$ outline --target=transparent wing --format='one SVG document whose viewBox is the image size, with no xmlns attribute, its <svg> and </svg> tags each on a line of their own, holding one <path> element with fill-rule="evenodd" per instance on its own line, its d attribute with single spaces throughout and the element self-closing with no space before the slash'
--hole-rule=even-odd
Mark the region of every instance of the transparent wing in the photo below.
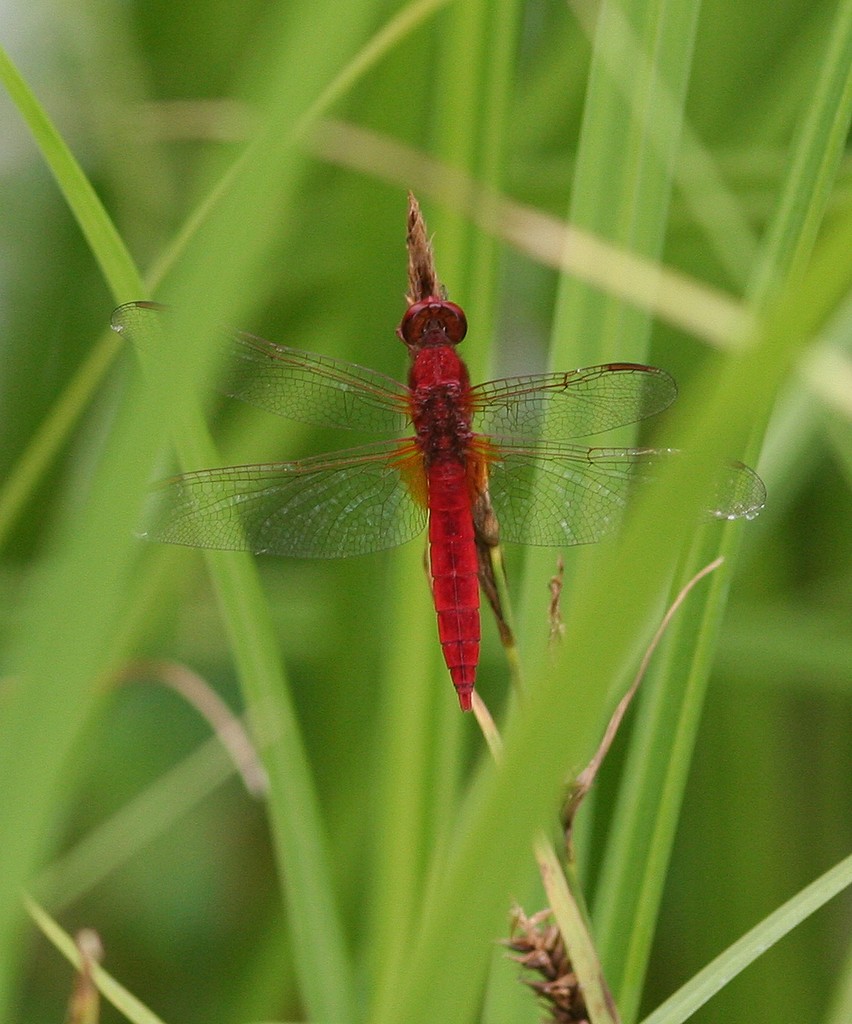
<svg viewBox="0 0 852 1024">
<path fill-rule="evenodd" d="M 537 438 L 545 435 L 557 442 L 589 436 L 640 421 L 667 408 L 676 399 L 677 387 L 672 377 L 663 370 L 639 364 L 611 363 L 568 372 L 494 380 L 472 388 L 477 428 L 480 432 L 511 437 Z"/>
<path fill-rule="evenodd" d="M 321 426 L 360 429 L 371 432 L 402 433 L 409 421 L 407 388 L 392 378 L 348 362 L 275 344 L 258 336 L 228 328 L 220 328 L 220 340 L 227 362 L 222 390 L 226 394 L 286 418 Z M 147 335 L 157 328 L 156 320 L 169 317 L 167 308 L 151 303 L 130 303 L 116 309 L 112 318 L 113 329 L 128 336 L 133 343 L 143 345 Z"/>
<path fill-rule="evenodd" d="M 507 439 L 489 439 L 485 449 L 495 454 L 489 466 L 489 492 L 503 540 L 536 545 L 561 546 L 596 542 L 618 527 L 635 484 L 650 477 L 662 459 L 687 457 L 673 449 L 631 448 L 586 448 L 569 445 L 517 443 Z M 759 477 L 741 462 L 721 466 L 708 516 L 722 519 L 755 518 L 765 502 L 765 488 Z"/>
<path fill-rule="evenodd" d="M 765 485 L 756 472 L 742 462 L 732 461 L 722 467 L 715 482 L 715 491 L 713 505 L 708 511 L 709 516 L 717 519 L 734 520 L 742 518 L 750 520 L 756 518 L 765 505 L 767 495 Z"/>
<path fill-rule="evenodd" d="M 426 527 L 426 509 L 412 495 L 424 493 L 419 458 L 409 442 L 380 442 L 321 457 L 294 462 L 221 468 L 188 473 L 163 482 L 153 493 L 145 537 L 156 541 L 214 549 L 247 550 L 259 553 L 298 557 L 331 558 L 358 555 L 393 547 L 411 540 Z"/>
<path fill-rule="evenodd" d="M 512 542 L 548 546 L 565 546 L 595 542 L 616 529 L 626 506 L 629 493 L 635 480 L 653 461 L 660 452 L 652 449 L 590 449 L 567 445 L 560 446 L 558 457 L 550 444 L 546 449 L 499 446 L 499 458 L 490 465 L 489 492 L 499 525 L 501 539 Z"/>
</svg>

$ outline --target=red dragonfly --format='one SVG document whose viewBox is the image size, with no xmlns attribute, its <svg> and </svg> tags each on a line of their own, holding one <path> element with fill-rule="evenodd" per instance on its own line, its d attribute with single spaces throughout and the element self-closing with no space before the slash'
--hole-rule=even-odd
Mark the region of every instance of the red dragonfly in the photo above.
<svg viewBox="0 0 852 1024">
<path fill-rule="evenodd" d="M 428 528 L 431 575 L 440 644 L 463 711 L 471 708 L 480 643 L 478 543 L 482 542 L 482 509 L 494 510 L 501 539 L 526 544 L 561 546 L 594 542 L 616 527 L 636 475 L 670 450 L 645 448 L 589 448 L 568 443 L 645 419 L 667 408 L 676 397 L 676 382 L 660 368 L 630 363 L 611 363 L 578 370 L 496 380 L 473 386 L 456 348 L 468 329 L 462 309 L 435 292 L 409 304 L 397 332 L 412 358 L 407 384 L 345 361 L 281 346 L 244 332 L 229 332 L 229 346 L 241 372 L 226 393 L 276 414 L 312 424 L 385 433 L 394 438 L 300 461 L 208 469 L 177 476 L 161 484 L 162 510 L 147 537 L 168 543 L 296 557 L 331 558 L 364 554 L 404 544 Z M 740 463 L 730 465 L 713 514 L 725 518 L 756 516 L 766 497 L 761 480 Z M 140 301 L 117 308 L 111 327 L 143 345 L 163 307 Z"/>
<path fill-rule="evenodd" d="M 616 526 L 635 475 L 668 449 L 579 447 L 560 438 L 583 438 L 638 421 L 666 409 L 676 397 L 676 382 L 660 368 L 615 362 L 568 372 L 496 380 L 472 387 L 456 346 L 466 333 L 466 319 L 459 306 L 433 295 L 408 307 L 398 332 L 412 358 L 407 386 L 381 374 L 341 360 L 284 347 L 240 331 L 230 336 L 237 358 L 249 371 L 227 390 L 230 395 L 278 414 L 312 424 L 388 432 L 396 438 L 295 462 L 207 469 L 165 480 L 164 512 L 148 535 L 158 541 L 216 549 L 237 549 L 283 556 L 329 558 L 365 554 L 402 544 L 420 535 L 428 521 L 431 571 L 440 642 L 463 710 L 470 710 L 480 643 L 478 566 L 474 504 L 486 492 L 496 513 L 501 539 L 530 544 L 560 546 L 595 542 Z M 765 500 L 761 481 L 749 468 L 736 463 L 726 470 L 726 486 L 714 514 L 726 518 L 756 515 Z M 112 328 L 141 340 L 150 332 L 149 318 L 159 316 L 158 306 L 142 302 L 120 306 L 113 315 Z"/>
</svg>

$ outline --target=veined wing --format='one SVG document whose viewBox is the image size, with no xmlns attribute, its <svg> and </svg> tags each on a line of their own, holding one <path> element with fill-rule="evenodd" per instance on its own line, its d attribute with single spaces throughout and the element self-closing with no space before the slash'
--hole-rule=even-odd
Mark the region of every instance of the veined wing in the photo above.
<svg viewBox="0 0 852 1024">
<path fill-rule="evenodd" d="M 732 461 L 723 465 L 714 483 L 713 505 L 708 511 L 709 516 L 716 519 L 733 520 L 743 518 L 751 520 L 757 517 L 765 505 L 767 495 L 765 484 L 755 471 L 740 461 Z"/>
<path fill-rule="evenodd" d="M 229 467 L 192 472 L 166 480 L 152 494 L 153 505 L 144 537 L 157 541 L 213 549 L 243 550 L 283 556 L 329 558 L 364 554 L 403 544 L 421 533 L 426 523 L 426 508 L 413 496 L 425 493 L 421 462 L 414 448 L 405 441 L 377 443 L 295 462 Z"/>
<path fill-rule="evenodd" d="M 408 389 L 393 378 L 348 362 L 279 345 L 252 334 L 228 328 L 219 328 L 220 342 L 227 359 L 222 392 L 282 417 L 319 426 L 359 429 L 399 435 L 410 421 L 408 410 Z M 112 328 L 130 337 L 131 341 L 144 345 L 146 335 L 157 328 L 155 321 L 168 315 L 167 308 L 151 303 L 129 303 L 118 308 L 112 315 Z"/>
<path fill-rule="evenodd" d="M 245 332 L 232 331 L 230 337 L 233 360 L 223 389 L 226 394 L 281 416 L 310 424 L 398 434 L 410 423 L 407 388 L 392 378 L 352 363 L 279 345 Z"/>
<path fill-rule="evenodd" d="M 511 378 L 488 382 L 472 388 L 477 430 L 484 433 L 515 437 L 537 438 L 544 435 L 557 441 L 591 436 L 645 419 L 667 408 L 677 396 L 677 385 L 670 375 L 658 368 L 632 363 L 611 363 L 568 372 Z"/>
<path fill-rule="evenodd" d="M 523 443 L 504 438 L 487 438 L 484 451 L 498 453 L 489 458 L 489 492 L 503 540 L 534 545 L 563 546 L 595 542 L 614 531 L 619 524 L 635 484 L 653 474 L 654 469 L 663 459 L 688 457 L 674 449 L 632 448 L 586 448 L 570 445 Z M 762 480 L 748 467 L 738 462 L 721 465 L 707 517 L 729 519 L 754 518 L 764 505 L 766 494 Z"/>
</svg>

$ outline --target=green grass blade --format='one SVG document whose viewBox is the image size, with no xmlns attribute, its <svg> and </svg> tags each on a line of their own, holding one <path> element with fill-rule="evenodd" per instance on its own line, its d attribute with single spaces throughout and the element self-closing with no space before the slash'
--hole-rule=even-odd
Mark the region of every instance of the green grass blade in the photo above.
<svg viewBox="0 0 852 1024">
<path fill-rule="evenodd" d="M 369 967 L 374 986 L 400 968 L 400 958 L 407 956 L 407 938 L 414 929 L 427 859 L 435 844 L 435 818 L 430 814 L 429 771 L 437 746 L 448 739 L 439 735 L 435 713 L 436 686 L 450 687 L 434 638 L 424 627 L 434 615 L 424 569 L 423 549 L 414 544 L 394 558 L 387 622 L 389 638 L 402 638 L 390 644 L 383 661 L 383 705 L 376 724 L 374 797 L 371 876 L 377 883 L 369 908 Z"/>
<path fill-rule="evenodd" d="M 658 260 L 663 244 L 672 189 L 675 158 L 681 139 L 683 113 L 700 4 L 672 3 L 667 0 L 631 0 L 602 4 L 598 20 L 569 215 L 571 223 L 589 229 L 638 254 Z M 551 366 L 590 365 L 612 358 L 641 358 L 646 351 L 650 320 L 646 314 L 569 278 L 564 278 L 557 308 Z"/>
<path fill-rule="evenodd" d="M 728 561 L 680 612 L 666 635 L 643 694 L 611 826 L 595 902 L 595 921 L 603 948 L 620 969 L 613 982 L 619 985 L 617 1000 L 624 1019 L 632 1020 L 637 1012 L 685 788 L 701 715 L 732 564 L 740 537 L 730 528 L 722 542 L 706 533 L 697 538 L 680 578 L 720 554 Z"/>
<path fill-rule="evenodd" d="M 679 139 L 698 5 L 670 5 L 643 1 L 625 5 L 623 15 L 619 4 L 604 5 L 599 19 L 593 61 L 587 93 L 569 219 L 580 227 L 590 229 L 628 249 L 657 260 L 662 247 L 673 178 L 673 157 Z M 567 276 L 561 280 L 551 342 L 550 364 L 555 368 L 589 365 L 613 359 L 646 361 L 650 315 Z M 520 638 L 539 637 L 525 655 L 533 666 L 541 666 L 546 654 L 543 632 L 533 624 L 540 618 L 545 584 L 553 572 L 553 553 L 534 551 L 526 558 Z M 636 90 L 626 95 L 618 70 L 627 44 L 634 64 L 634 46 L 643 60 L 637 71 Z M 656 112 L 661 101 L 671 116 L 657 124 Z"/>
<path fill-rule="evenodd" d="M 294 958 L 305 1001 L 314 1019 L 328 1021 L 355 1019 L 352 971 L 332 882 L 331 862 L 312 771 L 281 666 L 268 606 L 253 566 L 248 559 L 225 556 L 211 566 L 237 666 L 240 671 L 246 704 L 269 778 L 269 814 L 293 940 Z"/>
<path fill-rule="evenodd" d="M 45 111 L 5 51 L 0 46 L 0 79 L 20 113 L 86 239 L 116 302 L 142 297 L 144 286 L 129 253 L 91 184 Z M 120 346 L 115 338 L 106 333 L 76 374 L 51 417 L 44 422 L 15 471 L 4 484 L 0 496 L 0 545 L 32 492 L 102 379 Z"/>
<path fill-rule="evenodd" d="M 88 243 L 117 303 L 141 297 L 143 289 L 140 277 L 131 257 L 91 184 L 57 130 L 5 51 L 0 47 L 0 79 L 27 125 L 31 134 Z"/>
<path fill-rule="evenodd" d="M 100 681 L 110 669 L 111 637 L 119 628 L 125 589 L 137 555 L 133 532 L 144 480 L 152 466 L 156 438 L 137 389 L 128 393 L 89 485 L 77 497 L 41 565 L 41 569 L 19 604 L 20 621 L 7 658 L 10 680 L 0 724 L 0 771 L 4 780 L 4 798 L 0 805 L 0 829 L 5 837 L 0 874 L 0 1008 L 5 1008 L 20 951 L 20 891 L 47 850 L 51 824 L 57 816 L 56 793 L 72 767 L 66 761 L 81 728 L 94 709 Z"/>
<path fill-rule="evenodd" d="M 594 55 L 587 92 L 569 220 L 653 261 L 661 258 L 674 176 L 675 157 L 680 143 L 699 4 L 636 3 L 604 5 L 597 23 Z M 650 321 L 648 313 L 567 277 L 562 280 L 554 327 L 551 365 L 562 367 L 597 363 L 616 358 L 646 361 Z M 534 635 L 531 614 L 541 615 L 545 582 L 552 572 L 552 555 L 534 553 L 526 562 L 524 604 L 527 615 L 521 635 Z M 596 929 L 605 974 L 618 1002 L 623 936 L 600 925 Z M 584 578 L 584 563 L 595 558 L 584 553 L 574 561 L 574 577 Z M 532 664 L 543 667 L 544 646 L 540 640 L 532 655 Z M 630 898 L 625 903 L 625 915 L 632 921 L 635 905 Z M 579 580 L 568 578 L 568 592 L 577 591 Z M 578 628 L 568 615 L 565 627 L 571 632 Z M 603 692 L 586 699 L 603 700 Z"/>
<path fill-rule="evenodd" d="M 78 369 L 49 414 L 42 422 L 22 455 L 0 488 L 0 548 L 4 544 L 30 498 L 69 436 L 113 363 L 120 346 L 113 332 L 107 330 Z"/>
<path fill-rule="evenodd" d="M 234 767 L 217 738 L 212 737 L 133 799 L 120 808 L 108 819 L 90 832 L 40 873 L 32 887 L 35 895 L 57 912 L 85 897 L 148 845 L 178 825 L 181 819 L 234 775 Z"/>
<path fill-rule="evenodd" d="M 163 1020 L 154 1013 L 99 965 L 95 965 L 92 974 L 98 989 L 105 999 L 121 1013 L 132 1024 L 164 1024 Z M 79 953 L 74 941 L 43 908 L 28 898 L 25 902 L 30 916 L 48 939 L 77 970 L 80 965 Z"/>
<path fill-rule="evenodd" d="M 819 62 L 817 79 L 804 114 L 777 209 L 763 245 L 755 276 L 750 286 L 751 300 L 760 307 L 787 278 L 802 272 L 810 256 L 837 174 L 852 120 L 852 1 L 842 0 L 827 34 L 824 53 Z"/>
<path fill-rule="evenodd" d="M 647 814 L 639 821 L 626 802 L 635 795 L 631 788 L 621 797 L 625 808 L 619 821 L 628 823 L 618 830 L 599 884 L 602 893 L 600 915 L 605 918 L 606 934 L 615 936 L 619 923 L 629 930 L 621 934 L 618 944 L 624 951 L 624 975 L 628 1007 L 638 1007 L 638 998 L 653 931 L 649 919 L 655 912 L 635 908 L 631 924 L 625 909 L 641 896 L 646 900 L 658 898 L 669 853 L 672 822 L 684 783 L 675 779 L 688 770 L 689 752 L 681 747 L 679 763 L 670 770 L 656 762 L 649 766 L 642 763 L 642 752 L 665 750 L 670 737 L 690 729 L 690 720 L 702 695 L 686 694 L 680 718 L 673 724 L 662 715 L 649 736 L 639 735 L 633 743 L 625 772 L 645 777 L 636 788 L 664 787 L 657 812 L 658 820 Z M 813 318 L 820 314 L 827 317 L 849 287 L 849 266 L 837 267 L 835 263 L 852 227 L 848 218 L 825 243 L 807 274 L 807 291 L 804 296 L 792 286 L 787 304 L 775 310 L 765 332 L 776 337 L 776 343 L 788 345 L 796 332 L 804 340 L 814 328 Z M 783 365 L 755 362 L 755 350 L 742 356 L 743 367 L 736 371 L 732 362 L 729 371 L 742 377 L 727 383 L 743 395 L 731 409 L 744 410 L 761 402 L 746 399 L 747 382 L 762 374 L 767 399 L 782 378 Z M 707 620 L 695 635 L 692 673 L 699 673 L 702 693 L 709 651 L 715 643 L 717 624 L 712 620 L 713 609 L 708 603 Z M 687 447 L 707 450 L 725 432 L 721 424 L 714 430 L 703 434 L 704 443 L 694 442 Z M 631 866 L 630 856 L 639 856 L 639 867 Z M 774 372 L 775 384 L 766 378 Z M 638 853 L 637 840 L 644 852 Z M 689 677 L 694 687 L 695 675 Z"/>
<path fill-rule="evenodd" d="M 644 1019 L 643 1024 L 680 1024 L 685 1021 L 731 980 L 793 929 L 845 888 L 852 885 L 852 854 L 776 910 L 716 958 L 664 1003 Z"/>
<path fill-rule="evenodd" d="M 595 946 L 585 917 L 553 848 L 543 836 L 535 841 L 535 852 L 549 906 L 558 925 L 585 1001 L 591 1024 L 619 1024 L 619 1019 L 602 973 Z"/>
</svg>

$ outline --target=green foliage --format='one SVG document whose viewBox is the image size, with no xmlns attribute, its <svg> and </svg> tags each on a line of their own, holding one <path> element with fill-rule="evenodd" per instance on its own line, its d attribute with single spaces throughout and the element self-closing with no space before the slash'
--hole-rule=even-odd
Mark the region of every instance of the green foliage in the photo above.
<svg viewBox="0 0 852 1024">
<path fill-rule="evenodd" d="M 852 3 L 626 0 L 589 4 L 486 2 L 134 5 L 87 0 L 51 9 L 56 35 L 27 31 L 25 11 L 0 37 L 0 76 L 5 87 L 0 335 L 2 604 L 0 720 L 0 1019 L 58 1020 L 68 997 L 70 944 L 48 915 L 29 904 L 45 939 L 24 940 L 23 886 L 66 931 L 95 927 L 106 948 L 105 1019 L 208 1021 L 536 1021 L 539 1010 L 494 948 L 517 898 L 530 914 L 543 904 L 532 840 L 555 832 L 563 782 L 587 762 L 670 597 L 720 551 L 726 565 L 691 594 L 668 634 L 575 835 L 578 866 L 604 971 L 624 1019 L 773 1022 L 795 1015 L 837 1024 L 848 1016 L 852 954 L 833 895 L 848 885 L 852 531 L 850 402 L 851 164 L 844 151 L 852 106 Z M 416 191 L 433 232 L 439 273 L 472 325 L 464 350 L 475 379 L 612 360 L 645 360 L 672 370 L 682 387 L 674 417 L 654 427 L 658 442 L 759 464 L 770 498 L 757 522 L 692 526 L 701 483 L 675 465 L 638 507 L 619 540 L 565 554 L 564 643 L 548 650 L 547 609 L 556 551 L 507 552 L 526 692 L 515 700 L 489 614 L 477 688 L 500 724 L 505 752 L 495 768 L 473 717 L 460 715 L 438 648 L 420 546 L 340 563 L 306 564 L 146 547 L 134 535 L 148 483 L 176 462 L 185 469 L 296 457 L 348 441 L 210 399 L 216 356 L 208 328 L 222 318 L 280 341 L 401 375 L 405 356 L 393 333 L 405 306 L 405 187 Z M 163 674 L 140 657 L 188 665 L 246 716 L 270 783 L 263 805 L 245 797 L 195 713 L 153 682 Z M 118 302 L 157 296 L 175 305 L 181 343 L 131 351 L 106 326 Z M 550 235 L 561 218 L 611 244 L 603 256 L 586 235 Z M 653 291 L 656 264 L 679 271 Z"/>
</svg>

